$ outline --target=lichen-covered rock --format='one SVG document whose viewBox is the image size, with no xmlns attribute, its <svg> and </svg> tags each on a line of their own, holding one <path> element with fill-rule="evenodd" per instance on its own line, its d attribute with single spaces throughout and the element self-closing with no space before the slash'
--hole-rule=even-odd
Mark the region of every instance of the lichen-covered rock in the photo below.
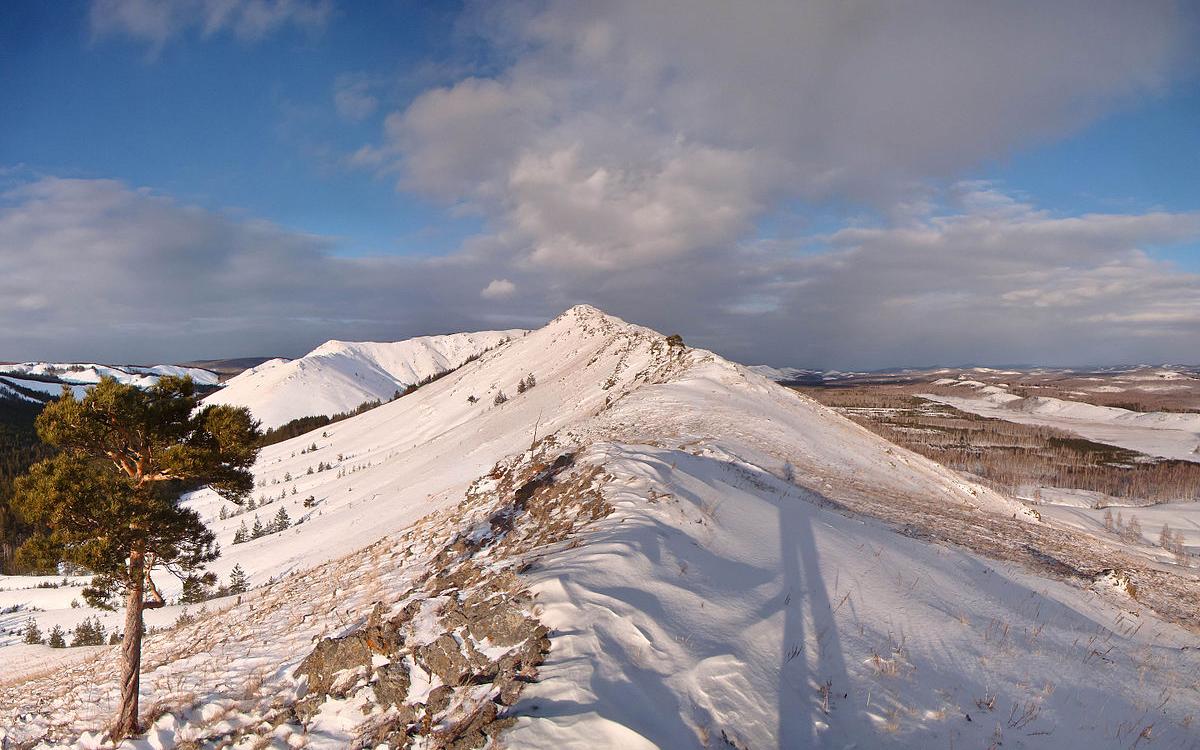
<svg viewBox="0 0 1200 750">
<path fill-rule="evenodd" d="M 347 670 L 364 673 L 369 672 L 372 659 L 372 651 L 368 647 L 364 636 L 359 632 L 343 638 L 326 638 L 319 642 L 314 650 L 300 665 L 295 672 L 295 677 L 308 677 L 307 688 L 309 693 L 345 697 L 347 690 L 357 682 L 348 680 L 343 673 Z"/>
<path fill-rule="evenodd" d="M 450 686 L 442 685 L 430 691 L 427 699 L 426 708 L 427 715 L 433 716 L 440 713 L 448 708 L 455 691 Z"/>
<path fill-rule="evenodd" d="M 486 702 L 468 717 L 444 731 L 438 736 L 439 746 L 449 750 L 471 750 L 485 746 L 490 738 L 495 737 L 502 731 L 516 723 L 514 718 L 497 718 L 498 710 L 495 703 Z"/>
<path fill-rule="evenodd" d="M 431 644 L 417 648 L 414 654 L 417 660 L 426 670 L 440 678 L 444 684 L 453 686 L 463 684 L 472 672 L 471 663 L 463 654 L 457 640 L 449 634 L 443 634 Z"/>
<path fill-rule="evenodd" d="M 376 671 L 376 678 L 372 685 L 377 704 L 385 707 L 390 706 L 405 707 L 411 682 L 408 668 L 401 662 L 394 661 L 380 667 Z"/>
</svg>

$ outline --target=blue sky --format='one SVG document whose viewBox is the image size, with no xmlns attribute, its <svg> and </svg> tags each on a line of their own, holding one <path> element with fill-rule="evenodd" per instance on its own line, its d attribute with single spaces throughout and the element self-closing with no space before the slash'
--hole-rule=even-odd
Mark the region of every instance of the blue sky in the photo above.
<svg viewBox="0 0 1200 750">
<path fill-rule="evenodd" d="M 291 28 L 252 43 L 220 34 L 205 39 L 188 33 L 156 52 L 143 40 L 92 34 L 86 3 L 9 3 L 0 35 L 7 74 L 0 81 L 2 100 L 22 103 L 5 117 L 0 163 L 54 175 L 113 178 L 163 191 L 210 209 L 235 209 L 305 231 L 344 237 L 344 252 L 435 252 L 453 249 L 478 222 L 457 220 L 435 205 L 391 191 L 389 181 L 347 166 L 341 161 L 368 137 L 379 118 L 350 123 L 337 115 L 333 100 L 336 82 L 343 75 L 414 76 L 412 83 L 389 79 L 386 95 L 393 105 L 401 105 L 424 85 L 438 82 L 436 72 L 452 46 L 465 44 L 454 40 L 455 4 L 392 3 L 354 4 L 340 8 L 329 24 L 318 32 Z"/>
<path fill-rule="evenodd" d="M 740 358 L 783 365 L 857 367 L 962 361 L 1075 363 L 1187 357 L 1200 327 L 1200 85 L 1195 14 L 1171 3 L 1019 4 L 951 13 L 937 0 L 847 23 L 837 3 L 794 3 L 780 13 L 671 2 L 481 4 L 310 0 L 97 0 L 93 2 L 11 2 L 0 13 L 0 186 L 0 259 L 21 267 L 0 290 L 13 302 L 0 309 L 0 358 L 77 357 L 143 360 L 268 353 L 298 354 L 328 338 L 392 338 L 460 327 L 533 325 L 582 300 Z M 146 285 L 179 285 L 168 320 L 107 277 L 124 264 L 161 269 Z M 71 310 L 40 276 L 70 258 L 86 303 Z M 279 271 L 279 264 L 322 277 L 318 310 L 296 304 L 319 292 Z M 178 264 L 208 258 L 212 275 L 181 279 Z"/>
</svg>

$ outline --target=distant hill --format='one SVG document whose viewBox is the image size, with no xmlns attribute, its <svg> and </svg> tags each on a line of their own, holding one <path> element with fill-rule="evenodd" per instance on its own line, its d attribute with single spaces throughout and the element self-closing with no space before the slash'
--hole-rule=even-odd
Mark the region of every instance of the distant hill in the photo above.
<svg viewBox="0 0 1200 750">
<path fill-rule="evenodd" d="M 247 357 L 201 360 L 179 363 L 184 367 L 191 367 L 203 369 L 216 373 L 223 382 L 243 372 L 276 358 L 272 357 L 260 356 L 256 357 Z"/>
<path fill-rule="evenodd" d="M 121 382 L 146 387 L 156 382 L 160 376 L 169 375 L 177 376 L 190 375 L 198 386 L 205 387 L 217 386 L 219 379 L 217 373 L 203 368 L 164 364 L 146 366 L 136 365 L 115 365 L 92 363 L 73 363 L 31 361 L 19 363 L 0 364 L 0 374 L 36 381 L 77 385 L 91 385 L 99 382 L 102 377 L 112 377 Z"/>
<path fill-rule="evenodd" d="M 333 415 L 350 411 L 367 401 L 388 401 L 399 391 L 460 366 L 485 351 L 524 333 L 521 329 L 419 337 L 397 342 L 366 342 L 328 341 L 303 357 L 294 360 L 274 359 L 264 361 L 228 380 L 223 388 L 207 398 L 208 402 L 246 406 L 269 429 L 301 417 Z"/>
</svg>

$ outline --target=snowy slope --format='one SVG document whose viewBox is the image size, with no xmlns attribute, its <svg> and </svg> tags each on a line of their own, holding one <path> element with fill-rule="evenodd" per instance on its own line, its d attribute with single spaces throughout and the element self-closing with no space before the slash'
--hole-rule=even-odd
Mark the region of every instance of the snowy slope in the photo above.
<svg viewBox="0 0 1200 750">
<path fill-rule="evenodd" d="M 0 385 L 8 382 L 25 389 L 44 394 L 51 397 L 58 397 L 62 392 L 64 385 L 59 383 L 52 383 L 16 377 L 0 376 Z M 92 385 L 69 385 L 76 398 L 81 398 Z M 12 393 L 16 390 L 9 388 Z"/>
<path fill-rule="evenodd" d="M 39 403 L 37 399 L 28 396 L 20 392 L 8 385 L 4 379 L 0 379 L 0 399 L 9 399 L 27 401 L 35 403 Z"/>
<path fill-rule="evenodd" d="M 396 391 L 459 366 L 472 357 L 524 333 L 521 329 L 420 337 L 393 343 L 328 341 L 302 358 L 294 360 L 273 359 L 230 379 L 222 390 L 208 397 L 209 402 L 246 406 L 268 429 L 302 416 L 329 415 L 349 411 L 366 401 L 391 399 Z"/>
<path fill-rule="evenodd" d="M 480 546 L 480 565 L 507 565 L 536 596 L 535 613 L 553 629 L 548 659 L 513 710 L 518 724 L 501 741 L 509 747 L 985 747 L 1002 741 L 1005 747 L 1129 747 L 1146 731 L 1164 747 L 1188 747 L 1200 701 L 1192 676 L 1200 665 L 1192 633 L 1114 588 L 1069 576 L 1051 581 L 1027 565 L 991 560 L 893 520 L 896 528 L 851 511 L 944 519 L 943 538 L 1005 544 L 1078 566 L 1076 552 L 1098 567 L 1120 557 L 1099 540 L 1037 521 L 1022 505 L 887 442 L 807 398 L 705 351 L 669 346 L 661 335 L 581 306 L 411 394 L 370 412 L 264 450 L 255 470 L 265 507 L 220 521 L 221 500 L 205 490 L 189 500 L 215 528 L 224 553 L 213 569 L 225 580 L 236 562 L 259 588 L 241 602 L 214 601 L 201 627 L 170 630 L 149 638 L 145 700 L 160 700 L 168 712 L 139 748 L 243 732 L 247 742 L 325 748 L 350 747 L 387 714 L 372 702 L 370 687 L 327 702 L 310 725 L 277 713 L 306 690 L 294 670 L 321 636 L 350 633 L 378 601 L 396 612 L 421 573 L 460 559 L 497 528 L 497 506 L 522 517 L 507 475 L 567 457 L 571 475 L 590 477 L 612 512 L 598 519 L 558 511 L 530 526 L 568 525 L 567 534 L 501 560 Z M 33 672 L 27 646 L 0 673 L 0 728 L 16 742 L 46 739 L 62 745 L 101 723 L 114 698 L 112 652 L 73 654 L 63 666 Z M 244 544 L 231 544 L 243 520 L 268 520 L 281 507 L 303 524 Z M 41 594 L 38 623 L 70 625 L 92 612 L 66 607 L 70 588 Z M 0 609 L 32 602 L 33 590 L 0 591 Z M 0 629 L 18 628 L 31 613 L 25 609 L 0 618 Z M 173 606 L 151 614 L 152 624 L 168 625 L 180 611 Z M 538 385 L 518 395 L 516 383 L 531 372 Z"/>
</svg>

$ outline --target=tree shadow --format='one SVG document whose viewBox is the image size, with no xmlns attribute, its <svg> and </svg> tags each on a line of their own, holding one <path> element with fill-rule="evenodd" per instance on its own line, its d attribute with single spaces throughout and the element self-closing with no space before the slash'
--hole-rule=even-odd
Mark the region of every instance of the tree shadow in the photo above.
<svg viewBox="0 0 1200 750">
<path fill-rule="evenodd" d="M 821 564 L 812 527 L 811 511 L 799 503 L 840 506 L 817 493 L 790 484 L 791 490 L 774 499 L 779 511 L 779 539 L 784 591 L 789 592 L 785 611 L 779 684 L 778 688 L 779 748 L 809 747 L 820 741 L 815 732 L 817 720 L 832 710 L 835 698 L 850 692 L 850 681 L 834 615 L 834 610 L 821 571 Z M 803 607 L 806 601 L 808 608 L 816 654 L 808 654 Z M 800 680 L 788 678 L 799 673 Z"/>
</svg>

